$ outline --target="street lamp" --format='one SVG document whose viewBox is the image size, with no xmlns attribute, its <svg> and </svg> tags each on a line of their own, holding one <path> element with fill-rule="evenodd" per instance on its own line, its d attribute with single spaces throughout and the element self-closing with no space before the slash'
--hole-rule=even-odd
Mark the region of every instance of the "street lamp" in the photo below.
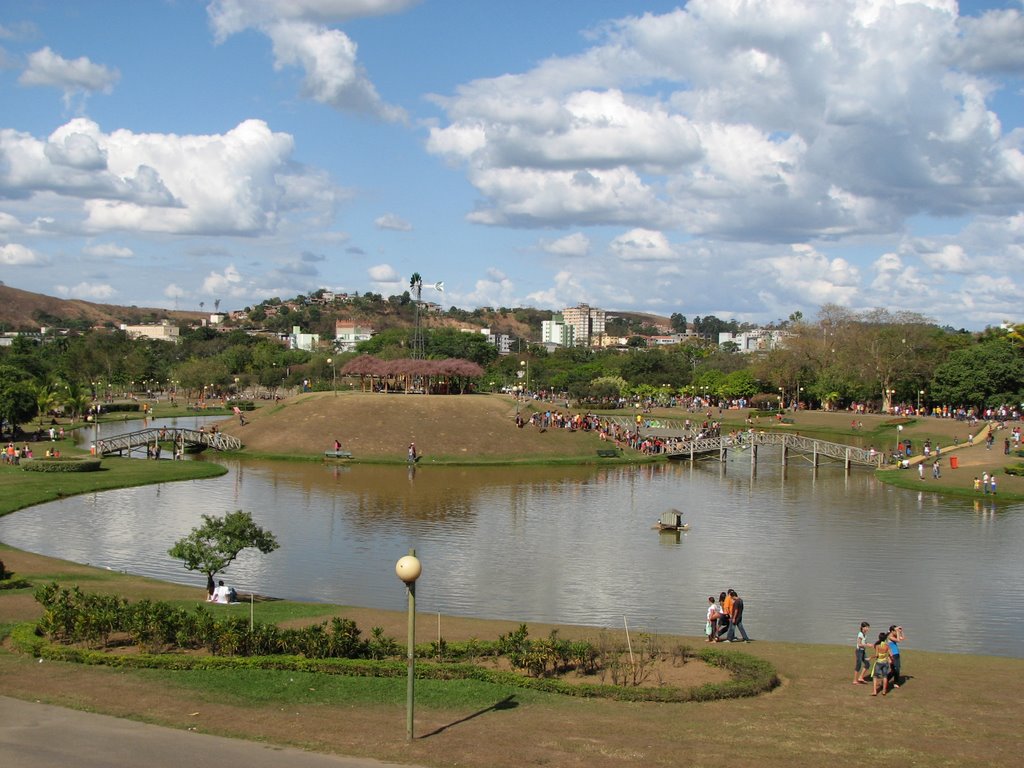
<svg viewBox="0 0 1024 768">
<path fill-rule="evenodd" d="M 918 391 L 917 412 L 919 416 L 921 412 L 921 401 L 924 394 L 924 389 Z"/>
<path fill-rule="evenodd" d="M 525 384 L 526 388 L 525 392 L 530 392 L 529 371 L 529 364 L 528 360 L 520 360 L 520 366 L 523 367 L 525 366 Z"/>
<path fill-rule="evenodd" d="M 337 396 L 336 381 L 336 370 L 333 357 L 327 358 L 327 363 L 331 365 L 332 369 L 332 389 L 335 397 Z"/>
<path fill-rule="evenodd" d="M 395 569 L 398 578 L 406 584 L 408 594 L 407 645 L 407 740 L 411 741 L 413 737 L 414 711 L 415 625 L 415 583 L 422 571 L 422 564 L 415 555 L 415 548 L 409 548 L 409 554 L 397 560 Z"/>
</svg>

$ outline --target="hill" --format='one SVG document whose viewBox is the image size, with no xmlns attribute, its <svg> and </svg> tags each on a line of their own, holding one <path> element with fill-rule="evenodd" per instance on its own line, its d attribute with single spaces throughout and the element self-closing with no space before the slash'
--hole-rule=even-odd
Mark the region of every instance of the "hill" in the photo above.
<svg viewBox="0 0 1024 768">
<path fill-rule="evenodd" d="M 193 312 L 173 311 L 161 308 L 145 308 L 93 303 L 75 299 L 63 299 L 26 291 L 0 284 L 0 329 L 7 331 L 38 331 L 41 326 L 69 327 L 83 329 L 99 325 L 136 324 L 146 322 L 156 322 L 165 318 L 184 322 L 195 321 L 205 316 L 201 313 Z"/>
<path fill-rule="evenodd" d="M 594 457 L 596 448 L 608 447 L 593 434 L 554 429 L 543 432 L 529 425 L 520 429 L 515 427 L 516 401 L 508 395 L 433 396 L 348 392 L 335 396 L 328 392 L 303 394 L 247 414 L 249 421 L 243 426 L 234 419 L 223 422 L 221 430 L 242 440 L 248 451 L 263 454 L 320 456 L 337 439 L 359 459 L 373 461 L 404 461 L 409 443 L 415 441 L 426 465 L 436 459 L 463 462 L 517 462 L 556 461 L 561 458 Z"/>
</svg>

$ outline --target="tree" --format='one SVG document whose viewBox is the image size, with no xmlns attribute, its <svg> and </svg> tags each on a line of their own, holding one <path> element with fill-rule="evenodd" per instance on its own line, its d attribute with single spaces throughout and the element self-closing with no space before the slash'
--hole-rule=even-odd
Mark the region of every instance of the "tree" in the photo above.
<svg viewBox="0 0 1024 768">
<path fill-rule="evenodd" d="M 0 383 L 0 432 L 2 432 L 2 426 L 5 422 L 11 426 L 13 432 L 17 432 L 18 425 L 27 421 L 34 415 L 36 408 L 35 390 L 29 381 L 7 381 Z"/>
<path fill-rule="evenodd" d="M 220 518 L 202 514 L 203 525 L 192 529 L 190 534 L 176 542 L 168 552 L 171 557 L 182 560 L 186 569 L 205 573 L 209 580 L 227 568 L 237 557 L 243 549 L 256 548 L 265 555 L 279 548 L 276 538 L 255 523 L 250 513 L 238 509 Z"/>
</svg>

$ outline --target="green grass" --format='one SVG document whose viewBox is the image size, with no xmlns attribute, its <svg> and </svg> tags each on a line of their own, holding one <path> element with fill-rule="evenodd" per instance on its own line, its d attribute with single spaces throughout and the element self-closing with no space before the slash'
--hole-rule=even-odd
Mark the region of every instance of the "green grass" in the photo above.
<svg viewBox="0 0 1024 768">
<path fill-rule="evenodd" d="M 100 471 L 88 473 L 29 473 L 16 466 L 0 465 L 0 516 L 34 505 L 76 495 L 120 488 L 190 479 L 210 478 L 225 474 L 227 469 L 219 465 L 205 462 L 183 461 L 147 461 L 122 458 L 105 458 Z"/>
<path fill-rule="evenodd" d="M 963 486 L 952 486 L 948 485 L 924 487 L 918 476 L 916 469 L 906 470 L 878 470 L 875 475 L 883 482 L 896 487 L 918 491 L 925 490 L 943 495 L 989 502 L 994 503 L 998 502 L 1003 503 L 1024 501 L 1024 494 L 1004 491 L 1001 487 L 995 496 L 985 494 L 981 491 L 976 491 L 965 483 Z"/>
<path fill-rule="evenodd" d="M 370 678 L 300 672 L 261 670 L 214 670 L 192 671 L 138 670 L 132 673 L 149 682 L 192 692 L 204 700 L 228 702 L 240 706 L 282 705 L 401 705 L 406 701 L 406 678 Z M 493 705 L 495 701 L 514 696 L 519 701 L 533 701 L 553 695 L 472 680 L 427 680 L 416 680 L 416 706 L 443 708 L 482 709 Z"/>
</svg>

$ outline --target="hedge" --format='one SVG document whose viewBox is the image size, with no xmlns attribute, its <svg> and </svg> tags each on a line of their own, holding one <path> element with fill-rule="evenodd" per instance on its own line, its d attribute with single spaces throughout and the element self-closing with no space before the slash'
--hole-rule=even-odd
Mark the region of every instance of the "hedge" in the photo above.
<svg viewBox="0 0 1024 768">
<path fill-rule="evenodd" d="M 137 402 L 116 402 L 114 403 L 102 404 L 102 413 L 125 412 L 138 412 L 140 409 L 140 404 Z"/>
<path fill-rule="evenodd" d="M 89 472 L 98 471 L 101 466 L 101 459 L 90 457 L 67 457 L 45 458 L 22 459 L 20 465 L 24 471 L 45 472 Z"/>
<path fill-rule="evenodd" d="M 582 698 L 606 698 L 621 701 L 673 703 L 709 701 L 754 696 L 770 691 L 779 685 L 777 673 L 769 662 L 740 652 L 705 649 L 694 654 L 696 659 L 729 670 L 734 679 L 723 683 L 710 683 L 685 689 L 668 687 L 651 688 L 569 683 L 557 679 L 527 677 L 513 672 L 490 669 L 470 664 L 447 664 L 418 661 L 414 671 L 418 679 L 444 680 L 471 679 L 492 684 Z M 177 653 L 120 655 L 51 643 L 38 635 L 34 623 L 18 625 L 11 633 L 12 645 L 19 651 L 41 659 L 111 667 L 120 669 L 203 670 L 262 670 L 303 672 L 361 677 L 404 677 L 407 673 L 407 662 L 363 659 L 310 659 L 299 656 L 247 657 L 219 656 L 197 656 Z"/>
</svg>

